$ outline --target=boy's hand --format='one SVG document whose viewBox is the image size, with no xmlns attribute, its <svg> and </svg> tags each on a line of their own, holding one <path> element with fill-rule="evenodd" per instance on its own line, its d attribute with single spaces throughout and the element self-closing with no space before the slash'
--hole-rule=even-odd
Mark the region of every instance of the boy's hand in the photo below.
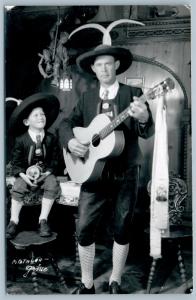
<svg viewBox="0 0 196 300">
<path fill-rule="evenodd" d="M 21 173 L 19 174 L 22 179 L 30 186 L 33 187 L 37 187 L 37 184 L 33 181 L 34 182 L 30 181 L 33 179 L 31 178 L 24 173 Z"/>
<path fill-rule="evenodd" d="M 43 173 L 41 173 L 41 175 L 36 181 L 36 183 L 39 183 L 44 180 L 47 176 L 51 174 L 51 172 L 47 171 Z"/>
</svg>

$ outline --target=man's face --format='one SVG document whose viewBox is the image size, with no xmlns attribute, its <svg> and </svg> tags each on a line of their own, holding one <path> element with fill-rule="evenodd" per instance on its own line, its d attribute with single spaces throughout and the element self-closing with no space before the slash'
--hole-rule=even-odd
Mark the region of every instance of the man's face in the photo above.
<svg viewBox="0 0 196 300">
<path fill-rule="evenodd" d="M 31 113 L 29 114 L 28 118 L 24 120 L 24 124 L 33 130 L 41 130 L 45 127 L 46 123 L 46 117 L 44 112 L 42 108 L 40 107 L 33 109 Z"/>
<path fill-rule="evenodd" d="M 103 56 L 98 56 L 95 60 L 93 65 L 91 67 L 94 73 L 96 74 L 97 78 L 103 86 L 108 86 L 114 83 L 116 79 L 116 70 L 119 66 L 120 62 L 119 61 L 115 61 L 114 57 L 109 55 L 101 55 Z"/>
</svg>

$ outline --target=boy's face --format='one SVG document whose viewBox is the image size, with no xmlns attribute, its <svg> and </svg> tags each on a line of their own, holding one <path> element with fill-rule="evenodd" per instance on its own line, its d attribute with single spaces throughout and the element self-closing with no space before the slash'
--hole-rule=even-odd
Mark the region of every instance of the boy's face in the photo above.
<svg viewBox="0 0 196 300">
<path fill-rule="evenodd" d="M 30 126 L 28 127 L 32 130 L 41 130 L 45 127 L 46 123 L 46 117 L 44 112 L 42 108 L 40 107 L 36 107 L 38 108 L 34 108 L 29 115 L 28 118 L 23 121 L 26 126 Z"/>
</svg>

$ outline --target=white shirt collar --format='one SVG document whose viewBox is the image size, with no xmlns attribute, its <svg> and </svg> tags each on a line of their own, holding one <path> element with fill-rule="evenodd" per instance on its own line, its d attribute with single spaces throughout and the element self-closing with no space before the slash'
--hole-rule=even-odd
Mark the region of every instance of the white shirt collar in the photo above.
<svg viewBox="0 0 196 300">
<path fill-rule="evenodd" d="M 37 142 L 36 137 L 38 134 L 38 133 L 36 133 L 30 129 L 28 129 L 28 132 L 30 136 L 34 143 L 35 142 L 36 143 Z M 45 131 L 43 129 L 39 134 L 41 135 L 41 140 L 42 142 L 45 135 Z"/>
<path fill-rule="evenodd" d="M 100 88 L 99 95 L 102 100 L 103 98 L 103 96 L 102 96 L 105 90 L 106 89 L 108 90 L 108 99 L 114 99 L 116 96 L 118 92 L 119 86 L 119 82 L 116 80 L 112 85 L 106 88 L 104 87 L 102 86 L 100 86 Z"/>
</svg>

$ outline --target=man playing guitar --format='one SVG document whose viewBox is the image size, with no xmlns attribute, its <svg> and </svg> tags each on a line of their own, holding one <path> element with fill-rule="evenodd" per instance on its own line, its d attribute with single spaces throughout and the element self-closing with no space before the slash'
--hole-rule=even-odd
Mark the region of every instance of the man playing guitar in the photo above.
<svg viewBox="0 0 196 300">
<path fill-rule="evenodd" d="M 139 171 L 142 159 L 142 155 L 138 143 L 138 138 L 141 137 L 146 139 L 154 134 L 154 124 L 148 103 L 139 99 L 142 95 L 142 89 L 129 86 L 118 82 L 116 75 L 122 73 L 128 69 L 132 62 L 132 55 L 129 50 L 124 48 L 105 45 L 100 45 L 93 50 L 83 54 L 77 58 L 77 65 L 83 70 L 97 77 L 97 86 L 83 93 L 80 100 L 69 117 L 63 120 L 60 125 L 59 132 L 60 141 L 67 154 L 72 156 L 73 161 L 77 163 L 77 158 L 80 162 L 79 166 L 85 163 L 91 157 L 90 150 L 90 146 L 94 149 L 97 145 L 102 143 L 104 134 L 103 130 L 99 136 L 95 129 L 91 142 L 84 136 L 83 140 L 78 138 L 74 132 L 74 128 L 79 127 L 88 127 L 91 123 L 100 114 L 106 116 L 109 120 L 113 120 L 126 109 L 129 116 L 117 123 L 114 133 L 119 132 L 123 133 L 122 143 L 117 141 L 119 151 L 111 151 L 111 154 L 100 159 L 101 167 L 100 175 L 86 181 L 82 181 L 81 192 L 79 201 L 78 244 L 82 275 L 81 284 L 75 292 L 77 294 L 95 294 L 93 278 L 93 265 L 95 253 L 96 230 L 98 222 L 104 210 L 105 205 L 108 200 L 108 193 L 110 196 L 114 211 L 114 218 L 113 235 L 114 239 L 112 257 L 113 266 L 112 273 L 109 279 L 109 294 L 118 294 L 122 293 L 120 287 L 122 275 L 128 253 L 131 236 L 133 218 L 137 197 L 139 178 Z M 107 145 L 105 151 L 102 147 L 102 152 L 107 151 Z"/>
</svg>

